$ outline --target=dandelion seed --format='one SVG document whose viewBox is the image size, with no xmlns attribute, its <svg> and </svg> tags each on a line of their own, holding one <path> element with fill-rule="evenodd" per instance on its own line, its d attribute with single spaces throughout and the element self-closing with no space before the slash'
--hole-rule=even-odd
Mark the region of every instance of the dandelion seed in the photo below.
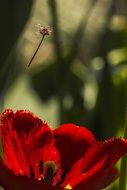
<svg viewBox="0 0 127 190">
<path fill-rule="evenodd" d="M 40 47 L 43 41 L 45 36 L 48 35 L 50 35 L 52 32 L 52 28 L 48 26 L 47 27 L 39 25 L 38 24 L 39 29 L 38 33 L 39 32 L 42 36 L 41 40 L 39 44 L 32 57 L 28 64 L 28 68 L 30 66 L 32 62 Z"/>
</svg>

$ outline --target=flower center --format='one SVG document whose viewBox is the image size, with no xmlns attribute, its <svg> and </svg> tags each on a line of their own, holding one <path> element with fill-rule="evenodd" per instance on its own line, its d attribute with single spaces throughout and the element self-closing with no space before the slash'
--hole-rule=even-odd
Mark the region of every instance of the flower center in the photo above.
<svg viewBox="0 0 127 190">
<path fill-rule="evenodd" d="M 39 164 L 39 173 L 42 174 L 43 174 L 44 169 L 43 168 L 43 161 L 41 160 Z"/>
<path fill-rule="evenodd" d="M 48 182 L 51 182 L 52 181 L 57 170 L 57 167 L 54 161 L 48 161 L 44 163 L 43 162 L 42 160 L 39 162 L 38 169 L 40 176 L 36 179 L 40 180 L 44 179 L 45 180 Z M 30 164 L 29 169 L 29 173 L 30 177 L 35 178 L 36 178 L 36 174 L 32 166 Z"/>
<path fill-rule="evenodd" d="M 48 161 L 44 163 L 44 167 L 46 167 L 46 170 L 44 175 L 44 179 L 49 182 L 51 182 L 52 181 L 55 174 L 57 170 L 57 167 L 54 161 Z"/>
<path fill-rule="evenodd" d="M 72 186 L 69 184 L 63 189 L 70 190 L 72 189 Z"/>
<path fill-rule="evenodd" d="M 68 167 L 66 168 L 65 168 L 61 175 L 60 179 L 62 179 L 60 181 L 61 183 L 65 180 L 67 173 L 69 169 L 69 167 Z"/>
<path fill-rule="evenodd" d="M 29 173 L 30 177 L 35 178 L 36 178 L 39 180 L 45 180 L 47 182 L 53 182 L 54 185 L 57 185 L 55 184 L 61 185 L 65 179 L 69 169 L 68 167 L 63 170 L 61 174 L 61 169 L 57 166 L 56 165 L 54 161 L 47 161 L 43 163 L 43 161 L 41 160 L 38 165 L 38 171 L 40 176 L 37 178 L 36 175 L 36 174 L 31 164 L 29 167 Z M 73 189 L 72 188 L 70 184 L 69 184 L 63 189 L 69 190 Z M 55 178 L 56 176 L 57 180 L 55 180 Z M 56 182 L 54 184 L 54 179 Z M 60 170 L 60 175 L 59 173 Z"/>
<path fill-rule="evenodd" d="M 29 166 L 29 171 L 30 177 L 35 177 L 35 174 L 32 166 Z"/>
</svg>

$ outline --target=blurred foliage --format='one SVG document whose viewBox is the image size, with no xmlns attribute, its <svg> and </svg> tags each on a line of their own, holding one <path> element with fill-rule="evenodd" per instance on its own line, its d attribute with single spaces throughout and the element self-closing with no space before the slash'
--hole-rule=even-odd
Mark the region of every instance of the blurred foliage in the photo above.
<svg viewBox="0 0 127 190">
<path fill-rule="evenodd" d="M 69 40 L 69 46 L 64 45 L 61 39 L 61 32 L 59 28 L 59 22 L 58 7 L 56 1 L 49 1 L 49 7 L 52 18 L 51 22 L 54 29 L 54 42 L 54 51 L 55 57 L 51 63 L 52 64 L 43 65 L 39 67 L 39 71 L 31 74 L 33 87 L 38 93 L 44 102 L 55 96 L 57 97 L 59 106 L 59 123 L 68 122 L 73 122 L 82 125 L 86 124 L 91 127 L 99 139 L 102 138 L 111 136 L 117 133 L 122 125 L 124 115 L 124 111 L 126 103 L 126 76 L 122 78 L 122 69 L 126 70 L 126 63 L 127 59 L 121 60 L 115 65 L 113 59 L 110 54 L 117 49 L 126 49 L 127 22 L 125 16 L 116 14 L 115 9 L 114 1 L 91 1 L 77 28 L 72 32 Z M 88 75 L 92 75 L 98 86 L 98 93 L 96 102 L 92 109 L 89 109 L 87 104 L 85 104 L 85 99 L 83 91 L 88 83 Z M 102 60 L 103 64 L 99 70 L 95 67 L 99 64 L 97 60 L 94 68 L 92 66 L 92 60 L 99 57 Z M 94 26 L 93 20 L 97 18 L 100 11 L 103 11 L 101 20 Z M 119 78 L 119 86 L 115 82 Z M 94 91 L 92 92 L 94 96 Z"/>
<path fill-rule="evenodd" d="M 63 14 L 66 8 L 63 4 L 54 0 L 49 0 L 44 2 L 42 8 L 40 6 L 42 2 L 41 1 L 35 3 L 35 9 L 37 9 L 37 14 L 41 17 L 41 13 L 45 22 L 47 21 L 53 28 L 53 33 L 50 39 L 46 38 L 43 45 L 49 44 L 44 48 L 39 50 L 39 51 L 30 70 L 26 69 L 26 63 L 25 65 L 25 69 L 22 63 L 27 60 L 23 58 L 23 55 L 29 56 L 28 60 L 32 54 L 33 49 L 28 46 L 25 52 L 25 44 L 32 40 L 31 33 L 27 30 L 24 38 L 21 33 L 29 17 L 32 5 L 32 1 L 23 1 L 18 4 L 14 1 L 10 4 L 4 1 L 1 7 L 1 18 L 3 25 L 1 32 L 1 46 L 0 48 L 2 53 L 1 58 L 0 82 L 1 90 L 1 106 L 3 101 L 3 96 L 8 93 L 7 89 L 14 83 L 14 79 L 20 74 L 25 72 L 30 78 L 32 84 L 27 88 L 33 88 L 42 101 L 42 105 L 46 104 L 54 98 L 56 101 L 58 109 L 57 114 L 57 123 L 72 122 L 82 125 L 85 124 L 91 128 L 99 139 L 117 134 L 122 130 L 123 121 L 126 102 L 126 69 L 127 58 L 126 54 L 127 46 L 127 19 L 125 13 L 125 1 L 117 2 L 117 3 L 111 0 L 81 1 L 76 6 L 81 9 L 81 14 L 73 13 L 72 22 L 69 27 L 61 18 L 68 18 L 71 22 L 71 18 Z M 32 24 L 37 22 L 36 14 L 32 19 Z M 41 55 L 41 51 L 48 55 L 45 59 Z M 75 14 L 77 14 L 78 22 L 74 19 L 76 18 Z M 37 56 L 42 58 L 43 64 L 40 58 L 38 60 Z M 68 5 L 73 6 L 73 1 Z M 39 60 L 40 65 L 35 63 Z M 44 15 L 49 14 L 45 19 Z M 20 40 L 17 47 L 17 40 Z M 50 45 L 52 38 L 52 46 Z M 65 23 L 64 26 L 60 23 Z M 6 10 L 6 16 L 4 16 Z"/>
<path fill-rule="evenodd" d="M 0 105 L 2 110 L 2 105 L 7 106 L 6 101 L 10 101 L 16 102 L 15 93 L 19 95 L 19 101 L 15 108 L 19 109 L 24 102 L 26 109 L 31 108 L 34 110 L 40 110 L 39 104 L 43 106 L 42 115 L 52 115 L 57 120 L 57 124 L 68 122 L 73 122 L 79 125 L 87 125 L 95 134 L 98 139 L 119 135 L 123 135 L 123 124 L 125 111 L 125 107 L 127 103 L 127 18 L 127 4 L 126 0 L 117 1 L 109 0 L 80 0 L 77 2 L 70 0 L 65 3 L 65 0 L 60 1 L 56 0 L 34 1 L 37 2 L 33 5 L 33 1 L 29 0 L 18 1 L 1 1 L 0 12 L 1 29 L 0 42 L 0 49 L 1 53 L 0 60 Z M 27 63 L 34 50 L 36 43 L 32 41 L 33 25 L 39 22 L 49 24 L 53 27 L 53 34 L 49 37 L 45 39 L 29 70 L 27 67 Z M 21 84 L 26 85 L 25 90 L 17 92 Z M 23 79 L 19 83 L 14 81 L 19 77 Z M 32 107 L 34 100 L 37 101 L 36 108 Z M 15 90 L 12 97 L 10 88 Z M 29 101 L 25 100 L 29 91 L 30 96 L 28 96 Z M 27 25 L 23 35 L 22 32 L 27 22 Z M 32 5 L 34 8 L 31 14 Z M 28 21 L 29 15 L 31 15 L 29 22 Z M 51 108 L 50 102 L 54 106 Z M 114 186 L 112 190 L 117 188 Z M 26 84 L 29 80 L 29 85 Z M 56 112 L 56 106 L 58 109 Z"/>
<path fill-rule="evenodd" d="M 18 68 L 15 64 L 19 64 L 17 63 L 16 62 L 16 56 L 17 52 L 16 47 L 16 43 L 26 23 L 29 16 L 30 12 L 33 2 L 33 0 L 31 0 L 25 1 L 25 0 L 18 2 L 15 0 L 11 1 L 7 0 L 3 1 L 4 0 L 1 1 L 0 12 L 0 21 L 1 25 L 0 36 L 0 53 L 1 51 L 0 58 L 0 98 L 3 102 L 3 97 L 5 92 L 6 93 L 7 88 L 13 79 L 17 72 Z M 2 106 L 2 104 L 0 101 L 0 106 Z"/>
</svg>

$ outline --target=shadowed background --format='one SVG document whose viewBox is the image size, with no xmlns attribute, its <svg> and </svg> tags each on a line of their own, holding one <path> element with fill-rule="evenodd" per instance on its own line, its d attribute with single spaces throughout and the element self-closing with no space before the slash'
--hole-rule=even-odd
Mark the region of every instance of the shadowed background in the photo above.
<svg viewBox="0 0 127 190">
<path fill-rule="evenodd" d="M 32 1 L 30 0 L 18 2 L 14 0 L 10 1 L 1 1 L 0 12 L 0 23 L 1 23 L 0 38 L 0 111 L 6 108 L 19 109 L 28 109 L 44 119 L 54 127 L 57 127 L 59 124 L 69 122 L 87 126 L 93 131 L 99 140 L 107 137 L 123 135 L 123 127 L 125 108 L 127 101 L 127 4 L 126 0 L 80 0 L 76 1 L 72 0 L 67 1 L 63 0 L 44 0 Z M 27 66 L 41 38 L 41 35 L 35 35 L 37 23 L 43 26 L 49 26 L 53 27 L 53 31 L 50 36 L 46 36 L 42 45 L 33 61 L 32 65 L 28 68 Z"/>
</svg>

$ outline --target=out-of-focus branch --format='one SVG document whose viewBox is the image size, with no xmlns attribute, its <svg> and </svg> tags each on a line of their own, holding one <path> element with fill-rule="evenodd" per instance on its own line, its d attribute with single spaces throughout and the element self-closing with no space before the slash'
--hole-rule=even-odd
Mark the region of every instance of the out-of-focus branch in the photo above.
<svg viewBox="0 0 127 190">
<path fill-rule="evenodd" d="M 114 3 L 114 1 L 112 0 L 102 0 L 104 1 L 98 0 L 95 7 L 94 7 L 93 11 L 90 16 L 89 21 L 86 27 L 85 34 L 84 43 L 82 43 L 82 48 L 80 48 L 84 50 L 84 54 L 81 50 L 80 55 L 80 59 L 87 64 L 96 53 L 100 47 L 100 43 L 103 36 L 105 32 L 108 25 L 112 10 Z M 101 17 L 100 15 L 101 13 Z"/>
<path fill-rule="evenodd" d="M 0 22 L 2 27 L 0 31 L 0 50 L 1 54 L 0 59 L 0 109 L 1 111 L 4 104 L 4 97 L 7 90 L 12 80 L 13 72 L 17 67 L 12 60 L 15 60 L 16 56 L 16 44 L 19 37 L 24 28 L 25 25 L 30 14 L 33 3 L 33 0 L 29 0 L 27 1 L 23 0 L 19 2 L 18 2 L 15 0 L 13 1 L 7 1 L 9 2 L 3 1 L 1 2 L 0 11 Z"/>
<path fill-rule="evenodd" d="M 62 62 L 62 50 L 60 37 L 59 26 L 59 22 L 58 18 L 59 18 L 57 11 L 57 7 L 56 0 L 48 0 L 50 10 L 52 17 L 52 21 L 50 22 L 52 22 L 54 33 L 53 31 L 54 35 L 54 42 L 55 50 L 57 58 L 57 61 L 58 59 L 61 64 Z"/>
<path fill-rule="evenodd" d="M 90 0 L 92 1 L 88 1 L 85 5 L 85 9 L 83 17 L 74 35 L 73 40 L 74 38 L 72 45 L 72 49 L 69 55 L 69 61 L 70 63 L 74 61 L 80 50 L 81 44 L 83 42 L 84 36 L 84 32 L 87 25 L 87 22 L 90 16 L 93 11 L 93 10 L 96 5 L 97 0 Z M 87 6 L 87 10 L 86 8 Z"/>
<path fill-rule="evenodd" d="M 126 190 L 126 185 L 127 183 L 126 182 L 127 178 L 126 180 L 127 176 L 127 158 L 125 157 L 123 157 L 121 161 L 120 172 L 119 184 L 119 188 L 117 189 L 122 190 Z M 126 106 L 125 112 L 124 127 L 124 138 L 127 138 L 127 104 Z"/>
</svg>

